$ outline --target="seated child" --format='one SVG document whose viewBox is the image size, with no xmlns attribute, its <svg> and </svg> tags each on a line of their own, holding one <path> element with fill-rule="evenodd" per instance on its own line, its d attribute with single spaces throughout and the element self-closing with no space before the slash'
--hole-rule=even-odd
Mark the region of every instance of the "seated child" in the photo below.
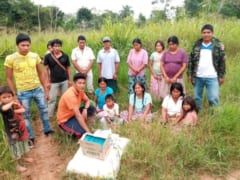
<svg viewBox="0 0 240 180">
<path fill-rule="evenodd" d="M 184 98 L 183 88 L 182 84 L 178 83 L 173 83 L 170 88 L 170 94 L 164 98 L 162 105 L 162 119 L 160 119 L 160 122 L 165 123 L 175 124 L 177 120 L 181 113 L 182 102 L 183 96 Z"/>
<path fill-rule="evenodd" d="M 27 170 L 27 168 L 21 165 L 20 159 L 21 160 L 22 160 L 29 163 L 33 161 L 32 158 L 24 157 L 22 156 L 25 154 L 29 151 L 28 138 L 28 134 L 24 119 L 23 118 L 22 113 L 26 110 L 16 101 L 14 101 L 14 97 L 13 93 L 9 87 L 5 86 L 0 88 L 0 112 L 1 112 L 4 123 L 6 135 L 7 135 L 10 148 L 12 155 L 17 161 L 17 171 L 18 171 L 22 172 Z"/>
<path fill-rule="evenodd" d="M 193 98 L 189 96 L 187 96 L 183 99 L 182 106 L 182 111 L 180 116 L 177 121 L 177 124 L 184 126 L 195 126 L 197 123 L 197 117 L 198 119 L 197 114 L 198 112 L 196 104 Z"/>
<path fill-rule="evenodd" d="M 119 105 L 114 102 L 114 98 L 113 95 L 110 94 L 106 96 L 105 99 L 106 104 L 103 107 L 103 116 L 100 120 L 101 123 L 104 129 L 105 129 L 109 126 L 113 126 L 117 124 L 121 124 L 122 123 L 122 119 L 119 118 Z"/>
</svg>

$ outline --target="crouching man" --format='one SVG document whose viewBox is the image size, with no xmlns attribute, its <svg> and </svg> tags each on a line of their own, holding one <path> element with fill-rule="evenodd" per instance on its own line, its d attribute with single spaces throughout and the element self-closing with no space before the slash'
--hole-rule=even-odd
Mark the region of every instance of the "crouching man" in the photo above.
<svg viewBox="0 0 240 180">
<path fill-rule="evenodd" d="M 74 75 L 73 80 L 73 86 L 69 88 L 68 89 L 62 96 L 59 102 L 57 113 L 57 122 L 60 128 L 64 131 L 74 136 L 79 139 L 85 132 L 90 132 L 89 126 L 88 125 L 90 122 L 89 118 L 90 116 L 94 116 L 95 112 L 95 107 L 94 107 L 90 105 L 90 101 L 86 95 L 84 91 L 86 83 L 86 76 L 80 73 L 78 73 Z M 83 107 L 79 108 L 82 103 L 84 103 Z"/>
</svg>

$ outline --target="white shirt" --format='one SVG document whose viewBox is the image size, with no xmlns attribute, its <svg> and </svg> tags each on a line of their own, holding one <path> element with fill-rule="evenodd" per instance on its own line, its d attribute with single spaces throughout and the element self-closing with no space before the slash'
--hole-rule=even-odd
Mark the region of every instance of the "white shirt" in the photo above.
<svg viewBox="0 0 240 180">
<path fill-rule="evenodd" d="M 202 43 L 200 53 L 200 57 L 198 67 L 197 74 L 196 72 L 197 77 L 208 78 L 215 78 L 217 77 L 217 73 L 214 67 L 212 57 L 212 43 L 206 44 Z"/>
<path fill-rule="evenodd" d="M 101 72 L 101 76 L 106 78 L 107 79 L 113 79 L 113 75 L 114 75 L 116 71 L 115 70 L 115 63 L 116 63 L 120 62 L 120 58 L 118 53 L 116 49 L 112 48 L 111 47 L 109 51 L 102 49 L 98 52 L 97 61 L 97 63 L 101 63 L 102 65 Z"/>
<path fill-rule="evenodd" d="M 103 106 L 104 114 L 104 116 L 112 117 L 120 115 L 119 114 L 119 105 L 115 103 L 114 104 L 114 105 L 112 109 L 109 109 L 106 104 Z"/>
<path fill-rule="evenodd" d="M 180 115 L 181 110 L 182 108 L 182 104 L 183 98 L 181 97 L 179 97 L 177 102 L 175 103 L 171 95 L 169 95 L 165 97 L 163 101 L 162 106 L 163 108 L 167 109 L 167 114 L 171 116 L 174 115 Z"/>
<path fill-rule="evenodd" d="M 91 48 L 86 46 L 85 47 L 82 51 L 79 47 L 74 48 L 72 51 L 71 57 L 73 61 L 77 61 L 77 65 L 78 64 L 80 68 L 85 69 L 87 69 L 88 66 L 91 60 L 92 62 L 95 58 L 95 57 Z"/>
</svg>

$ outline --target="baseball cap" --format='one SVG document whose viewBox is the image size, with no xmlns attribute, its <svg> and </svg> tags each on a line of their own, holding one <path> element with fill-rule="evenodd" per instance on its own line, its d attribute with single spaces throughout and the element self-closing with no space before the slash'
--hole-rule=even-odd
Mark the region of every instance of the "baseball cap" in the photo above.
<svg viewBox="0 0 240 180">
<path fill-rule="evenodd" d="M 110 37 L 106 36 L 107 37 L 104 37 L 102 41 L 105 42 L 107 42 L 111 41 Z"/>
</svg>

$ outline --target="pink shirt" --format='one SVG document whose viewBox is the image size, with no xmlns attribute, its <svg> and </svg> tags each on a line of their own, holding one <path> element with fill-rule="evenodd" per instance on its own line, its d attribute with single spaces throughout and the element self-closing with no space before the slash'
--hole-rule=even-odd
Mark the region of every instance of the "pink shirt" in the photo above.
<svg viewBox="0 0 240 180">
<path fill-rule="evenodd" d="M 192 112 L 188 112 L 184 118 L 185 119 L 182 119 L 180 123 L 183 125 L 188 125 L 192 126 L 196 125 L 197 121 L 197 115 L 196 111 L 190 111 Z"/>
<path fill-rule="evenodd" d="M 148 54 L 146 50 L 142 49 L 137 53 L 136 53 L 135 49 L 131 49 L 128 55 L 127 63 L 132 65 L 135 69 L 140 68 L 143 64 L 146 65 L 148 64 Z M 137 74 L 137 77 L 141 77 L 144 76 L 145 72 L 145 68 Z M 133 76 L 134 75 L 133 71 L 129 68 L 128 74 L 129 76 Z"/>
</svg>

